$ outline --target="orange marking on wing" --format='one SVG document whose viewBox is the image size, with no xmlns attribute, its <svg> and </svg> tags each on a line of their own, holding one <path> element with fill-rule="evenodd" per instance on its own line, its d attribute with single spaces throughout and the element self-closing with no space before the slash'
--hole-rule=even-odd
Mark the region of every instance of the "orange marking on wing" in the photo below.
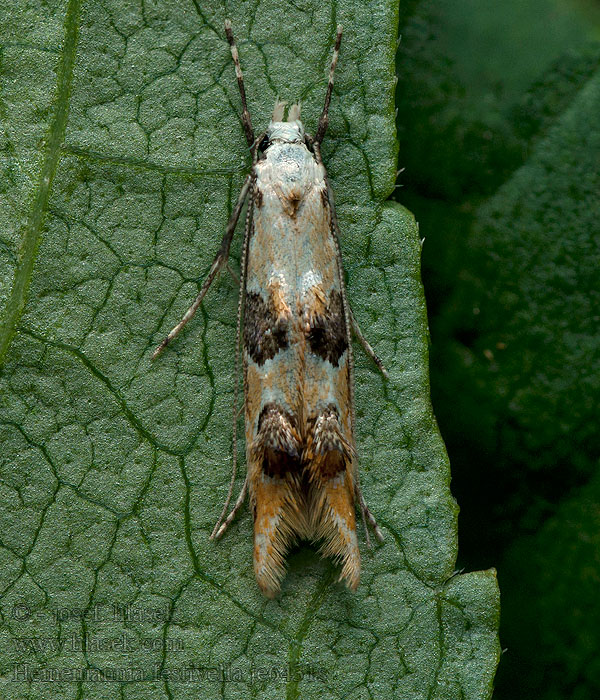
<svg viewBox="0 0 600 700">
<path fill-rule="evenodd" d="M 308 333 L 316 317 L 325 313 L 326 309 L 326 294 L 321 284 L 315 284 L 305 293 L 303 298 L 299 298 L 297 303 L 298 309 L 298 316 L 302 319 L 304 332 Z"/>
<path fill-rule="evenodd" d="M 280 278 L 273 278 L 269 281 L 268 290 L 273 306 L 276 315 L 281 317 L 290 318 L 292 314 L 290 306 L 287 303 L 285 297 L 285 287 Z"/>
<path fill-rule="evenodd" d="M 247 419 L 250 423 L 250 425 L 254 425 L 256 419 L 257 419 L 261 404 L 261 398 L 263 389 L 262 378 L 262 373 L 258 371 L 256 365 L 249 363 L 246 368 L 245 385 L 245 411 Z M 246 444 L 251 444 L 252 440 Z"/>
</svg>

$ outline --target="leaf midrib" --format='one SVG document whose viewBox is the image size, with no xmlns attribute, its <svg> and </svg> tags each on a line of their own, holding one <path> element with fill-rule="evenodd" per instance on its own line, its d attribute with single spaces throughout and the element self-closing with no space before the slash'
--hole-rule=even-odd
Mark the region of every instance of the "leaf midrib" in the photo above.
<svg viewBox="0 0 600 700">
<path fill-rule="evenodd" d="M 43 230 L 52 184 L 60 158 L 68 117 L 72 81 L 79 31 L 79 19 L 82 0 L 69 0 L 64 23 L 65 30 L 63 48 L 58 66 L 55 105 L 55 113 L 46 140 L 46 149 L 41 169 L 39 181 L 24 228 L 12 287 L 3 319 L 0 323 L 0 367 L 3 363 L 5 356 L 14 336 L 15 330 L 24 309 L 36 256 Z"/>
</svg>

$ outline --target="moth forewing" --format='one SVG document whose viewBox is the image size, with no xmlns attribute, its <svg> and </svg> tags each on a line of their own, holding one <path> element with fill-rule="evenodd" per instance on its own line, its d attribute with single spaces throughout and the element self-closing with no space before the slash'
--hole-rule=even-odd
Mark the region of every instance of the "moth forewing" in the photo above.
<svg viewBox="0 0 600 700">
<path fill-rule="evenodd" d="M 230 22 L 225 22 L 225 32 L 231 48 L 242 104 L 242 121 L 254 163 L 227 228 L 220 250 L 195 303 L 155 352 L 156 356 L 190 320 L 215 276 L 226 263 L 234 229 L 246 195 L 249 199 L 242 254 L 236 349 L 243 331 L 244 406 L 247 472 L 241 494 L 225 520 L 235 478 L 237 399 L 234 403 L 234 469 L 226 503 L 211 537 L 222 535 L 248 493 L 254 518 L 254 566 L 257 582 L 264 593 L 272 597 L 279 591 L 289 547 L 298 539 L 319 543 L 321 553 L 341 563 L 341 577 L 352 590 L 359 585 L 360 557 L 356 532 L 355 503 L 358 499 L 364 519 L 372 525 L 378 538 L 382 536 L 359 490 L 354 432 L 353 374 L 351 328 L 355 328 L 360 341 L 382 370 L 382 365 L 356 325 L 346 298 L 333 197 L 319 148 L 325 134 L 342 29 L 338 28 L 323 111 L 314 138 L 305 133 L 298 105 L 291 105 L 284 121 L 285 104 L 277 100 L 267 131 L 256 140 L 247 108 L 243 76 Z"/>
</svg>

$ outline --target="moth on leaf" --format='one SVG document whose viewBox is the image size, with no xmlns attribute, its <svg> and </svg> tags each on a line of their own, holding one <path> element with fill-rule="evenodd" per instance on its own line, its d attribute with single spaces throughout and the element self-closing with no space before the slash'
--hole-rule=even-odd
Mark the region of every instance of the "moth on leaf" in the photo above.
<svg viewBox="0 0 600 700">
<path fill-rule="evenodd" d="M 355 420 L 351 336 L 352 330 L 385 377 L 385 369 L 357 325 L 347 300 L 339 243 L 339 232 L 332 192 L 319 149 L 327 130 L 329 109 L 343 28 L 338 26 L 323 110 L 314 137 L 306 133 L 300 118 L 300 104 L 290 105 L 285 121 L 285 104 L 277 99 L 268 129 L 256 138 L 247 106 L 244 80 L 230 21 L 225 21 L 225 32 L 231 49 L 242 105 L 242 122 L 253 163 L 230 218 L 220 248 L 194 303 L 153 354 L 154 359 L 180 332 L 195 313 L 218 272 L 227 264 L 232 237 L 245 202 L 249 198 L 242 249 L 236 344 L 236 388 L 233 411 L 233 472 L 226 502 L 210 538 L 222 536 L 248 494 L 254 518 L 254 570 L 259 587 L 270 598 L 278 593 L 285 571 L 285 556 L 297 539 L 320 543 L 321 554 L 341 563 L 340 579 L 355 591 L 360 577 L 360 556 L 356 531 L 355 502 L 359 503 L 368 542 L 367 521 L 380 541 L 383 536 L 366 504 L 359 487 L 354 429 Z M 242 336 L 247 475 L 232 511 L 227 515 L 236 477 L 239 362 L 239 347 Z"/>
</svg>

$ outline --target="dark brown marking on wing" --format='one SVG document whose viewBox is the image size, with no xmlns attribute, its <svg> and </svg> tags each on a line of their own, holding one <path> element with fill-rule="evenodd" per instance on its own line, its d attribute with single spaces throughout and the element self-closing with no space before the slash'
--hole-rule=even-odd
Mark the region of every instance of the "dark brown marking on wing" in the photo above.
<svg viewBox="0 0 600 700">
<path fill-rule="evenodd" d="M 331 294 L 331 298 L 324 312 L 315 316 L 308 331 L 307 338 L 312 352 L 337 367 L 341 357 L 347 349 L 347 335 L 341 293 L 335 289 Z"/>
<path fill-rule="evenodd" d="M 262 469 L 266 476 L 284 478 L 288 473 L 300 474 L 302 467 L 301 463 L 299 438 L 294 417 L 275 403 L 270 402 L 264 405 L 259 418 L 257 438 L 255 444 L 255 449 L 260 450 L 262 457 Z"/>
<path fill-rule="evenodd" d="M 339 451 L 330 451 L 325 455 L 320 468 L 320 475 L 322 480 L 330 480 L 336 476 L 341 472 L 346 470 L 347 465 L 344 457 Z"/>
<path fill-rule="evenodd" d="M 329 203 L 328 196 L 326 188 L 320 189 L 320 193 L 322 205 L 325 210 L 329 210 Z"/>
<path fill-rule="evenodd" d="M 271 299 L 268 304 L 258 292 L 247 292 L 245 300 L 244 325 L 244 348 L 257 365 L 262 366 L 266 360 L 271 359 L 281 350 L 288 347 L 288 320 L 276 314 Z"/>
</svg>

